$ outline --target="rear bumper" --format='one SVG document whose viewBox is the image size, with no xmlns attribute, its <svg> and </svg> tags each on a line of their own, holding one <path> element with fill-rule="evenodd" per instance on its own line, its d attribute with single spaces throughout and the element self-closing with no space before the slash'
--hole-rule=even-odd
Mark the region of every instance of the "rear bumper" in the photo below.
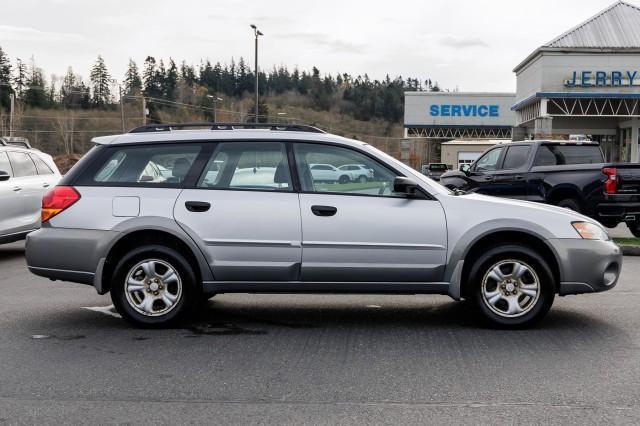
<svg viewBox="0 0 640 426">
<path fill-rule="evenodd" d="M 559 294 L 564 295 L 599 292 L 609 290 L 616 286 L 621 270 L 623 257 L 620 247 L 611 241 L 576 239 L 552 239 L 548 240 L 559 258 L 561 279 Z"/>
<path fill-rule="evenodd" d="M 640 201 L 628 201 L 624 202 L 603 202 L 596 205 L 595 211 L 597 220 L 603 223 L 615 223 L 615 224 L 626 221 L 631 221 L 640 220 Z"/>
<path fill-rule="evenodd" d="M 26 244 L 26 259 L 29 270 L 34 274 L 55 280 L 67 281 L 91 285 L 95 285 L 95 276 L 109 245 L 119 232 L 76 229 L 54 228 L 46 227 L 28 234 Z"/>
</svg>

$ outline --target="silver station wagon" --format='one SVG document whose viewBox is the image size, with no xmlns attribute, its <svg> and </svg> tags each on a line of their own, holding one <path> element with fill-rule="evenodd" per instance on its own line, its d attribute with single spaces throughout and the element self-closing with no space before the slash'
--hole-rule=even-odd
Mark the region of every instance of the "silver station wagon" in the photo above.
<svg viewBox="0 0 640 426">
<path fill-rule="evenodd" d="M 220 293 L 331 293 L 446 294 L 456 300 L 467 299 L 487 323 L 503 327 L 524 327 L 544 317 L 556 296 L 605 291 L 616 285 L 622 262 L 621 251 L 598 222 L 571 211 L 547 205 L 451 191 L 368 144 L 325 133 L 307 125 L 191 124 L 141 126 L 127 134 L 95 138 L 95 146 L 42 200 L 42 229 L 28 235 L 26 258 L 31 272 L 48 278 L 93 285 L 99 294 L 110 292 L 115 307 L 124 318 L 141 326 L 162 326 L 182 320 L 197 309 L 201 301 Z M 316 179 L 310 165 L 325 164 L 336 168 L 356 164 L 369 171 L 366 179 Z"/>
</svg>

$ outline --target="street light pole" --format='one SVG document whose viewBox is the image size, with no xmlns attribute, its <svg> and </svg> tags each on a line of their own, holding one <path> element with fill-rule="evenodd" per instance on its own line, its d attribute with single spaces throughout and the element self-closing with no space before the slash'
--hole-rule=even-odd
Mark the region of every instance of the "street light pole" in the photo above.
<svg viewBox="0 0 640 426">
<path fill-rule="evenodd" d="M 217 112 L 216 103 L 219 101 L 223 101 L 223 99 L 219 97 L 212 95 L 206 95 L 206 97 L 213 100 L 213 109 L 214 117 L 213 119 L 214 123 L 217 123 Z"/>
<path fill-rule="evenodd" d="M 258 37 L 264 35 L 262 32 L 260 32 L 254 24 L 250 24 L 251 28 L 254 30 L 255 42 L 255 123 L 259 123 L 259 98 L 258 85 L 259 80 L 258 57 Z"/>
</svg>

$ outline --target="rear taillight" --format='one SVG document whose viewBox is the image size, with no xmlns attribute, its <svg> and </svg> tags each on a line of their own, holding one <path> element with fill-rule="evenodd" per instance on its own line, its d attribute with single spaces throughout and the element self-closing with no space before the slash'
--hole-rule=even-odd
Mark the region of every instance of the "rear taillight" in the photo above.
<svg viewBox="0 0 640 426">
<path fill-rule="evenodd" d="M 606 167 L 601 170 L 607 176 L 607 180 L 604 183 L 604 189 L 605 193 L 610 194 L 617 194 L 617 169 L 614 167 Z"/>
<path fill-rule="evenodd" d="M 41 219 L 43 223 L 65 210 L 78 201 L 81 197 L 79 193 L 72 187 L 66 186 L 56 186 L 46 193 L 43 198 L 42 203 Z"/>
</svg>

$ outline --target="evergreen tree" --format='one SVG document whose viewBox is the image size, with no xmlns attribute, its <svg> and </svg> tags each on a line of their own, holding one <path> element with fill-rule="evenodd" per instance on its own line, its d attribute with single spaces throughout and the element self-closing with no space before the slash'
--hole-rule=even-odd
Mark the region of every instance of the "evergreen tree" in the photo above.
<svg viewBox="0 0 640 426">
<path fill-rule="evenodd" d="M 0 46 L 0 108 L 8 108 L 10 104 L 10 94 L 13 93 L 13 89 L 11 85 L 11 67 L 10 60 Z"/>
<path fill-rule="evenodd" d="M 142 89 L 142 82 L 136 62 L 130 58 L 127 70 L 125 74 L 124 85 L 124 93 L 127 95 L 136 95 L 141 93 Z"/>
<path fill-rule="evenodd" d="M 91 71 L 90 78 L 93 95 L 92 102 L 95 107 L 103 107 L 109 105 L 111 102 L 111 95 L 110 91 L 111 77 L 108 71 L 105 63 L 101 55 L 99 55 Z"/>
<path fill-rule="evenodd" d="M 169 60 L 169 66 L 165 74 L 164 79 L 163 90 L 165 98 L 171 100 L 175 100 L 176 92 L 178 81 L 178 70 L 174 61 L 171 57 Z"/>
<path fill-rule="evenodd" d="M 80 76 L 76 75 L 73 71 L 71 67 L 69 67 L 62 81 L 60 92 L 60 103 L 65 108 L 75 108 L 83 106 L 83 99 L 86 94 L 85 91 L 86 88 Z"/>
<path fill-rule="evenodd" d="M 153 97 L 160 98 L 162 95 L 162 87 L 158 83 L 158 79 L 159 71 L 154 57 L 148 56 L 145 61 L 143 73 L 143 79 L 144 95 L 148 97 Z"/>
<path fill-rule="evenodd" d="M 26 89 L 23 95 L 23 99 L 26 104 L 30 106 L 44 108 L 48 106 L 48 100 L 44 77 L 42 70 L 35 65 L 35 61 L 32 59 L 29 75 L 26 81 Z"/>
</svg>

